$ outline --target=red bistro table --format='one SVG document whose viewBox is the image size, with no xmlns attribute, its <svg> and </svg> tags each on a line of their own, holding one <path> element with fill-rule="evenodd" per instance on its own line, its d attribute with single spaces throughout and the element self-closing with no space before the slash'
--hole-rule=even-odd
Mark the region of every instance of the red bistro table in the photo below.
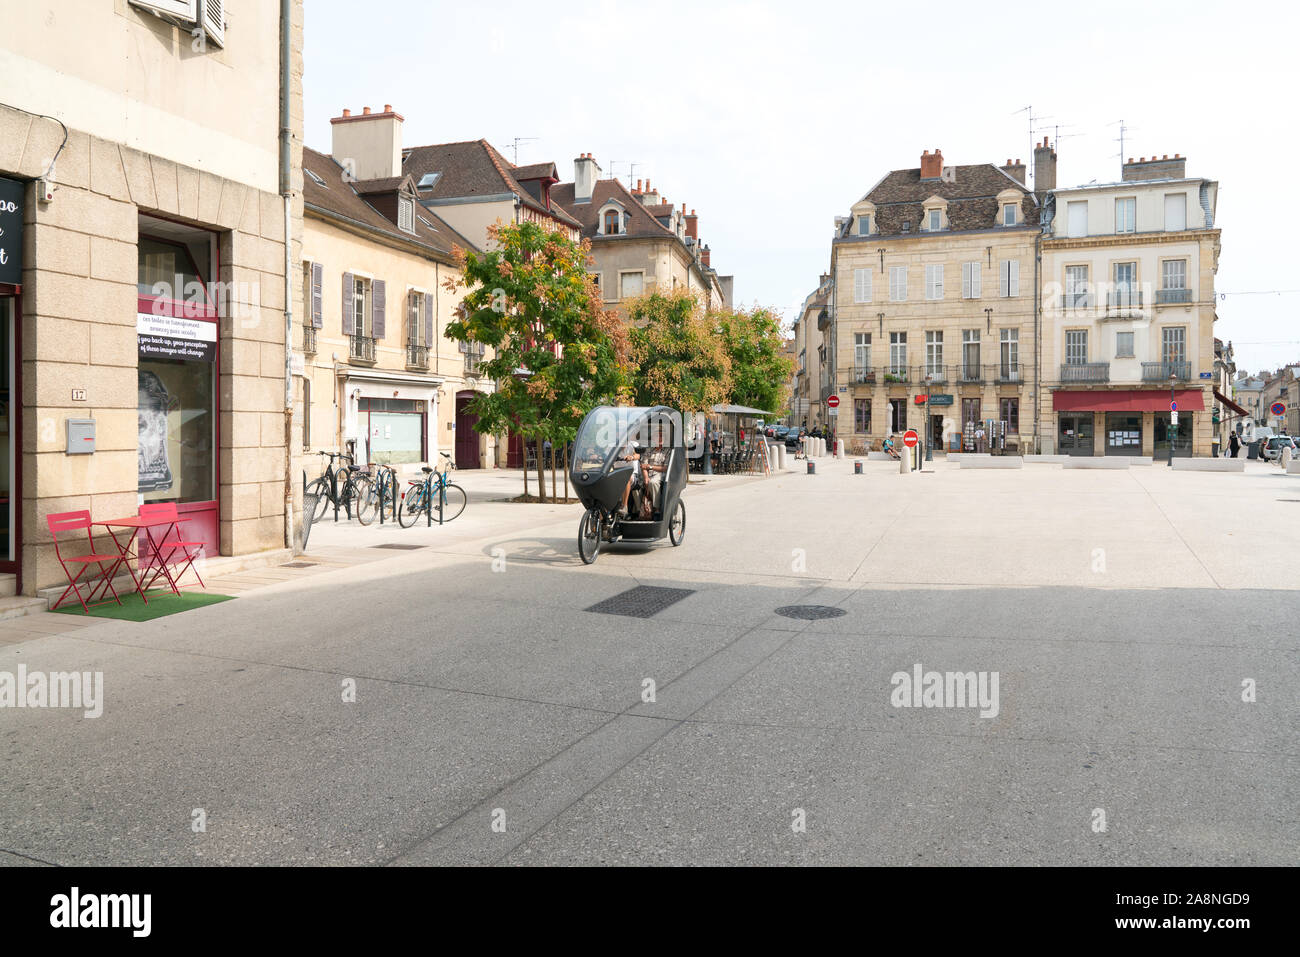
<svg viewBox="0 0 1300 957">
<path fill-rule="evenodd" d="M 176 519 L 147 518 L 139 515 L 91 523 L 107 530 L 120 554 L 118 565 L 125 565 L 142 600 L 147 604 L 146 591 L 160 576 L 164 577 L 174 594 L 181 595 L 177 585 L 167 568 L 167 564 L 162 558 L 159 548 L 166 540 L 178 523 Z M 157 562 L 158 567 L 146 581 L 146 570 L 142 565 L 138 537 L 143 532 L 149 551 Z M 135 560 L 139 574 L 132 570 L 130 561 Z M 155 541 L 154 529 L 164 529 Z M 116 566 L 109 574 L 110 579 L 116 572 Z"/>
</svg>

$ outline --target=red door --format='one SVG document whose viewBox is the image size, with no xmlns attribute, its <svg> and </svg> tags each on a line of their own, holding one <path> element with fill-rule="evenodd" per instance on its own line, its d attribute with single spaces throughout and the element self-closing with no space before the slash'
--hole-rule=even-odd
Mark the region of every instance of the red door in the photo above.
<svg viewBox="0 0 1300 957">
<path fill-rule="evenodd" d="M 455 443 L 455 460 L 457 469 L 480 469 L 480 436 L 476 429 L 478 416 L 468 411 L 467 406 L 472 400 L 475 394 L 471 389 L 456 394 Z"/>
</svg>

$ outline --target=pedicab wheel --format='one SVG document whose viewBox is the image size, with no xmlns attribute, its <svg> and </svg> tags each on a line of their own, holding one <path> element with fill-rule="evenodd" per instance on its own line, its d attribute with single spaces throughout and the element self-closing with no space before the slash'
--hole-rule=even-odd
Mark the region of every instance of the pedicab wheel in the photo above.
<svg viewBox="0 0 1300 957">
<path fill-rule="evenodd" d="M 675 547 L 679 545 L 684 537 L 686 525 L 686 513 L 684 502 L 679 500 L 675 511 L 669 525 L 669 535 L 671 543 Z"/>
<path fill-rule="evenodd" d="M 578 536 L 578 544 L 580 556 L 584 564 L 591 564 L 595 561 L 601 546 L 601 522 L 599 514 L 594 508 L 585 512 L 581 521 Z"/>
</svg>

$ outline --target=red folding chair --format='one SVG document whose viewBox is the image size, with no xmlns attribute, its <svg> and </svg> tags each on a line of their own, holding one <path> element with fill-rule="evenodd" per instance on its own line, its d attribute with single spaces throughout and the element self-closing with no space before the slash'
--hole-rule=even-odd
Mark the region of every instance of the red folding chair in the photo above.
<svg viewBox="0 0 1300 957">
<path fill-rule="evenodd" d="M 75 593 L 85 613 L 90 613 L 87 599 L 82 597 L 79 585 L 88 586 L 90 582 L 81 580 L 90 570 L 92 564 L 98 566 L 100 581 L 90 591 L 88 597 L 94 605 L 107 604 L 107 600 L 100 602 L 93 602 L 97 594 L 112 592 L 114 601 L 121 605 L 120 599 L 112 585 L 112 577 L 124 559 L 121 554 L 104 554 L 96 552 L 91 529 L 91 516 L 88 510 L 52 514 L 47 515 L 47 524 L 53 539 L 57 557 L 69 582 L 69 586 L 50 609 L 58 609 L 70 591 Z M 63 557 L 58 536 L 60 532 L 78 531 L 85 528 L 90 549 L 90 554 Z M 73 576 L 69 565 L 78 567 L 77 573 Z"/>
<path fill-rule="evenodd" d="M 187 569 L 194 571 L 200 587 L 207 588 L 193 562 L 200 557 L 200 550 L 208 546 L 207 542 L 185 540 L 181 532 L 181 520 L 175 503 L 142 504 L 138 510 L 141 517 L 165 520 L 175 523 L 161 541 L 154 542 L 153 557 L 161 566 L 179 569 L 170 581 L 178 582 Z M 159 572 L 155 572 L 150 584 L 158 577 Z"/>
</svg>

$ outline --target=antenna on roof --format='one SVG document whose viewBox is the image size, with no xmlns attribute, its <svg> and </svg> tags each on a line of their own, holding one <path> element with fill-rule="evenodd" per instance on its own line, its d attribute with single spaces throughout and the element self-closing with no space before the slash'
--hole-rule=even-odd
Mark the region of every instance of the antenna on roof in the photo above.
<svg viewBox="0 0 1300 957">
<path fill-rule="evenodd" d="M 1125 146 L 1126 134 L 1134 129 L 1125 125 L 1125 121 L 1121 119 L 1107 125 L 1114 126 L 1118 125 L 1119 129 L 1119 135 L 1116 139 L 1120 146 L 1120 150 L 1118 155 L 1121 160 L 1121 168 L 1123 164 L 1125 155 Z"/>
<path fill-rule="evenodd" d="M 629 166 L 629 187 L 634 183 L 634 175 L 636 167 L 645 165 L 639 161 L 611 160 L 610 167 L 611 178 L 616 178 L 614 170 L 617 164 L 627 163 Z"/>
<path fill-rule="evenodd" d="M 511 140 L 513 152 L 513 164 L 517 166 L 518 164 L 518 150 L 520 142 L 535 141 L 540 138 L 532 137 L 516 137 Z"/>
<path fill-rule="evenodd" d="M 1035 122 L 1053 118 L 1049 115 L 1045 116 L 1034 114 L 1032 104 L 1020 110 L 1014 111 L 1011 115 L 1015 116 L 1021 113 L 1028 113 L 1029 151 L 1028 155 L 1032 158 L 1034 149 L 1037 143 Z M 1033 174 L 1033 164 L 1031 160 L 1028 172 Z"/>
</svg>

